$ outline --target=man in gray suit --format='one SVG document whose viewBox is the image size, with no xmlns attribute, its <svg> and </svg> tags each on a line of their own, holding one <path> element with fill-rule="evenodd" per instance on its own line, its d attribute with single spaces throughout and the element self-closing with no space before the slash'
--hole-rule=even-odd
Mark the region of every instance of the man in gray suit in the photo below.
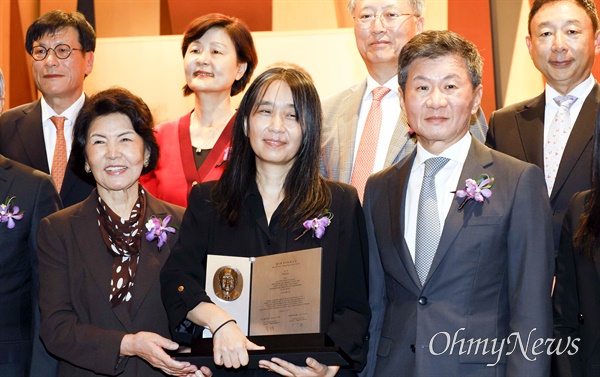
<svg viewBox="0 0 600 377">
<path fill-rule="evenodd" d="M 348 8 L 354 19 L 354 33 L 358 50 L 366 66 L 368 73 L 365 80 L 328 99 L 323 102 L 324 122 L 322 146 L 321 174 L 327 178 L 354 185 L 359 191 L 361 198 L 368 173 L 362 181 L 354 173 L 356 168 L 364 168 L 370 173 L 378 171 L 398 161 L 413 151 L 416 143 L 416 138 L 410 129 L 406 118 L 398 106 L 397 65 L 398 56 L 405 43 L 424 29 L 424 0 L 348 0 Z M 369 111 L 373 103 L 373 90 L 378 87 L 383 87 L 390 90 L 381 100 L 381 125 L 374 141 L 367 150 L 375 152 L 374 160 L 367 166 L 360 166 L 366 163 L 362 159 L 360 145 L 363 139 Z M 472 121 L 471 131 L 476 138 L 484 142 L 487 129 L 484 113 L 480 109 Z"/>
<path fill-rule="evenodd" d="M 380 376 L 546 376 L 549 372 L 548 338 L 552 336 L 551 291 L 554 261 L 552 248 L 551 215 L 543 174 L 539 168 L 490 149 L 469 134 L 469 117 L 477 112 L 482 95 L 482 61 L 475 45 L 457 34 L 449 31 L 426 31 L 415 37 L 405 45 L 398 61 L 401 106 L 418 138 L 417 150 L 400 162 L 370 177 L 366 187 L 364 208 L 369 235 L 371 304 L 373 313 L 367 375 Z"/>
</svg>

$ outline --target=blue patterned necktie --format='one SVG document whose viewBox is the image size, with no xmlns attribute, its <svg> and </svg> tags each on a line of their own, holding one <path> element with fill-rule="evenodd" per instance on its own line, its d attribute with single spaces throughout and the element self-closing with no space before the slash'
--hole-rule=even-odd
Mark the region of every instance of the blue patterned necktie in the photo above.
<svg viewBox="0 0 600 377">
<path fill-rule="evenodd" d="M 421 284 L 424 284 L 428 274 L 440 240 L 440 222 L 436 192 L 435 179 L 435 175 L 448 163 L 449 159 L 442 157 L 434 157 L 426 160 L 418 207 L 416 232 L 415 253 L 415 265 Z"/>
</svg>

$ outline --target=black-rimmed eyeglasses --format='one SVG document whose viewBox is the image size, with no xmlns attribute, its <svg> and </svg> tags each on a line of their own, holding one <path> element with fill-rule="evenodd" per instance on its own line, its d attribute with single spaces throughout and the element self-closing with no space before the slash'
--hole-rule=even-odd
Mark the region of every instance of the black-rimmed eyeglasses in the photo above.
<svg viewBox="0 0 600 377">
<path fill-rule="evenodd" d="M 41 61 L 45 59 L 48 55 L 49 51 L 50 50 L 54 51 L 55 56 L 60 59 L 67 59 L 71 54 L 75 50 L 84 51 L 83 49 L 73 48 L 66 44 L 60 44 L 52 48 L 48 48 L 41 46 L 34 46 L 30 53 L 33 59 L 37 61 Z"/>
<path fill-rule="evenodd" d="M 369 29 L 373 26 L 375 19 L 379 18 L 382 23 L 383 27 L 390 29 L 397 27 L 407 20 L 408 18 L 401 20 L 405 16 L 412 16 L 419 17 L 415 14 L 405 13 L 401 13 L 397 11 L 389 10 L 377 15 L 373 13 L 366 12 L 362 13 L 357 17 L 353 17 L 358 27 L 362 29 Z"/>
</svg>

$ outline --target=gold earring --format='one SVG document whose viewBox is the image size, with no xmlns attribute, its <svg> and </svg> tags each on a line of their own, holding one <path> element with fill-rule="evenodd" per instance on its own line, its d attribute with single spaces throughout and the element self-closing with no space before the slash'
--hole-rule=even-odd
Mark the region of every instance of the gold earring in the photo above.
<svg viewBox="0 0 600 377">
<path fill-rule="evenodd" d="M 87 173 L 91 173 L 91 169 L 87 161 L 86 160 L 84 167 L 85 172 Z"/>
</svg>

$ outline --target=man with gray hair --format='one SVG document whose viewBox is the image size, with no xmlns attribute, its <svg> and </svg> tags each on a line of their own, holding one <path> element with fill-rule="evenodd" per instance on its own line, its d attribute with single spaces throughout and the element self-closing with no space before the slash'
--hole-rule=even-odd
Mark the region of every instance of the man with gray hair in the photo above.
<svg viewBox="0 0 600 377">
<path fill-rule="evenodd" d="M 348 8 L 354 20 L 354 32 L 357 48 L 366 66 L 368 73 L 365 80 L 324 101 L 323 100 L 324 125 L 322 141 L 322 156 L 320 169 L 323 176 L 350 184 L 356 187 L 362 200 L 365 183 L 369 175 L 395 163 L 411 153 L 415 149 L 416 140 L 403 113 L 398 105 L 397 70 L 397 59 L 404 44 L 424 29 L 424 0 L 349 0 Z M 482 142 L 485 138 L 487 126 L 483 111 L 479 110 L 471 126 L 471 133 Z"/>
<path fill-rule="evenodd" d="M 410 157 L 370 177 L 366 186 L 364 207 L 369 239 L 370 301 L 372 308 L 371 337 L 378 340 L 376 347 L 369 350 L 376 358 L 369 357 L 369 372 L 376 376 L 548 376 L 550 362 L 547 339 L 552 337 L 551 290 L 554 265 L 550 210 L 542 171 L 537 167 L 490 149 L 468 133 L 470 117 L 478 111 L 483 92 L 481 81 L 483 64 L 476 46 L 459 35 L 449 31 L 427 31 L 416 36 L 403 47 L 399 60 L 398 81 L 401 107 L 417 136 L 418 144 Z"/>
</svg>

